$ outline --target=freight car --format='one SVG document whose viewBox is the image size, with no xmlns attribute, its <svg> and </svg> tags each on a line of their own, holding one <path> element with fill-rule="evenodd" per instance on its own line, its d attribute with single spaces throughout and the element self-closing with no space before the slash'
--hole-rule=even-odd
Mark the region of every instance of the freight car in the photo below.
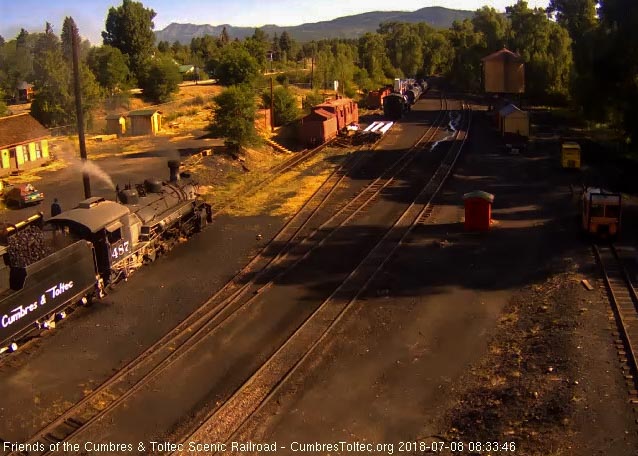
<svg viewBox="0 0 638 456">
<path fill-rule="evenodd" d="M 407 89 L 405 94 L 407 97 L 407 102 L 409 106 L 414 104 L 419 98 L 423 92 L 423 90 L 421 86 L 417 84 L 413 84 L 410 88 Z"/>
<path fill-rule="evenodd" d="M 212 208 L 198 196 L 195 183 L 179 181 L 179 161 L 170 161 L 171 177 L 167 183 L 152 178 L 133 188 L 130 184 L 118 193 L 118 202 L 95 197 L 83 201 L 75 208 L 53 217 L 43 227 L 41 214 L 17 225 L 8 225 L 0 235 L 0 252 L 5 262 L 0 274 L 4 291 L 0 296 L 0 353 L 17 349 L 16 341 L 30 331 L 49 327 L 64 316 L 64 309 L 81 301 L 86 302 L 96 295 L 101 297 L 105 286 L 127 278 L 133 271 L 171 249 L 177 242 L 204 228 L 212 219 Z"/>
<path fill-rule="evenodd" d="M 403 114 L 407 109 L 407 103 L 405 98 L 402 94 L 398 93 L 392 93 L 384 98 L 384 116 L 392 120 L 396 120 L 402 118 Z"/>
</svg>

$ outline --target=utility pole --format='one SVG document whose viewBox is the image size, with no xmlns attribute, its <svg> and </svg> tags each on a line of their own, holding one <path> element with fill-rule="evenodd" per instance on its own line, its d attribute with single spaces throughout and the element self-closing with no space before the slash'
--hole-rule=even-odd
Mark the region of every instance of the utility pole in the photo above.
<svg viewBox="0 0 638 456">
<path fill-rule="evenodd" d="M 315 87 L 313 86 L 314 70 L 314 53 L 311 59 L 311 77 L 310 86 L 311 90 Z"/>
<path fill-rule="evenodd" d="M 87 156 L 85 140 L 84 123 L 81 95 L 81 86 L 79 62 L 79 32 L 74 23 L 72 31 L 72 47 L 73 63 L 74 85 L 76 107 L 76 111 L 80 156 L 83 163 L 83 182 L 85 198 L 91 198 L 90 180 L 89 175 L 86 171 L 86 166 Z"/>
<path fill-rule="evenodd" d="M 271 131 L 274 131 L 274 95 L 273 78 L 271 75 L 270 82 L 270 92 L 271 104 L 270 108 L 271 122 Z"/>
</svg>

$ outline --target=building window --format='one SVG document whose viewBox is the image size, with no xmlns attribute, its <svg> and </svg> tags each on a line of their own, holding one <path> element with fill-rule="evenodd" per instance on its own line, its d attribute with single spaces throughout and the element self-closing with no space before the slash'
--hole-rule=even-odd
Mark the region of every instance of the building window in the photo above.
<svg viewBox="0 0 638 456">
<path fill-rule="evenodd" d="M 27 162 L 30 160 L 29 155 L 29 151 L 28 146 L 23 146 L 22 149 L 23 158 L 23 162 Z"/>
<path fill-rule="evenodd" d="M 41 143 L 36 141 L 34 149 L 35 151 L 35 155 L 36 159 L 41 159 L 42 157 L 41 147 Z"/>
</svg>

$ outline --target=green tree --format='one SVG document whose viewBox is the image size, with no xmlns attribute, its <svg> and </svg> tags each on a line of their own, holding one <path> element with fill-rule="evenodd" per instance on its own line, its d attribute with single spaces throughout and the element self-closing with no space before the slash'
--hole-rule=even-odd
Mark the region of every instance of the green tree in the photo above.
<svg viewBox="0 0 638 456">
<path fill-rule="evenodd" d="M 12 90 L 16 88 L 16 84 L 24 80 L 28 80 L 32 79 L 33 71 L 33 61 L 32 48 L 29 42 L 29 33 L 24 29 L 21 30 L 16 39 L 15 48 L 15 58 L 12 71 L 13 75 L 12 80 Z"/>
<path fill-rule="evenodd" d="M 261 72 L 258 63 L 242 45 L 238 43 L 232 43 L 232 45 L 227 46 L 222 49 L 218 64 L 216 66 L 214 73 L 220 84 L 228 86 L 242 84 L 251 84 Z"/>
<path fill-rule="evenodd" d="M 557 22 L 567 29 L 572 40 L 576 42 L 596 26 L 596 0 L 550 0 L 547 11 L 550 13 L 555 13 Z"/>
<path fill-rule="evenodd" d="M 225 137 L 241 146 L 246 146 L 254 143 L 258 140 L 255 125 L 256 104 L 252 89 L 248 86 L 231 86 L 214 98 L 214 121 L 209 127 L 211 132 L 219 137 Z"/>
<path fill-rule="evenodd" d="M 164 53 L 168 53 L 170 50 L 170 43 L 167 41 L 161 41 L 157 44 L 157 48 L 159 52 Z"/>
<path fill-rule="evenodd" d="M 75 105 L 72 72 L 69 64 L 63 56 L 61 46 L 46 52 L 41 57 L 42 61 L 38 68 L 38 72 L 35 76 L 38 83 L 38 88 L 31 107 L 31 114 L 43 124 L 49 127 L 73 124 L 76 120 Z M 81 64 L 80 69 L 80 75 L 82 90 L 82 106 L 86 121 L 90 122 L 91 118 L 90 113 L 99 101 L 101 94 L 97 83 L 92 73 L 85 65 Z"/>
<path fill-rule="evenodd" d="M 5 101 L 5 96 L 4 92 L 0 87 L 0 117 L 3 116 L 7 115 L 8 113 L 7 107 Z M 1 43 L 0 46 L 2 45 Z"/>
<path fill-rule="evenodd" d="M 307 95 L 302 102 L 304 111 L 307 113 L 309 113 L 312 107 L 324 102 L 324 97 L 319 92 L 315 90 Z"/>
<path fill-rule="evenodd" d="M 73 30 L 78 30 L 74 21 L 71 17 L 65 17 L 62 30 L 61 37 L 63 55 L 67 61 L 72 62 L 72 58 L 73 48 L 72 44 Z"/>
<path fill-rule="evenodd" d="M 230 38 L 225 26 L 224 26 L 220 35 L 220 41 L 222 45 L 223 46 L 229 44 L 230 40 Z"/>
<path fill-rule="evenodd" d="M 638 6 L 635 2 L 626 0 L 601 0 L 600 5 L 601 30 L 598 36 L 595 58 L 593 67 L 596 90 L 596 95 L 609 105 L 606 109 L 619 114 L 624 128 L 630 141 L 634 143 L 638 140 L 638 76 L 638 49 L 635 45 L 638 40 Z"/>
<path fill-rule="evenodd" d="M 143 92 L 144 97 L 155 102 L 165 102 L 171 99 L 172 94 L 178 91 L 180 83 L 182 79 L 177 66 L 170 57 L 157 57 L 149 61 L 148 67 L 142 74 L 139 80 L 139 85 Z"/>
<path fill-rule="evenodd" d="M 500 49 L 506 45 L 510 33 L 509 28 L 509 23 L 507 19 L 502 13 L 497 11 L 493 7 L 484 6 L 476 11 L 472 21 L 475 31 L 483 34 L 486 41 L 486 51 L 491 53 Z"/>
<path fill-rule="evenodd" d="M 155 37 L 153 30 L 154 26 L 153 19 L 156 14 L 152 9 L 145 8 L 142 3 L 131 0 L 123 0 L 122 5 L 116 8 L 112 6 L 109 10 L 106 21 L 106 30 L 102 32 L 103 44 L 109 45 L 119 49 L 127 57 L 130 70 L 135 77 L 139 77 L 143 71 L 147 61 L 153 53 Z"/>
<path fill-rule="evenodd" d="M 45 28 L 45 33 L 39 34 L 33 49 L 33 78 L 34 82 L 39 83 L 44 72 L 41 66 L 44 55 L 49 52 L 55 51 L 60 47 L 60 42 L 58 38 L 54 33 L 51 24 L 47 22 Z"/>
<path fill-rule="evenodd" d="M 281 60 L 286 61 L 289 56 L 292 55 L 293 41 L 287 31 L 283 31 L 279 39 L 279 46 L 281 54 Z"/>
<path fill-rule="evenodd" d="M 129 75 L 129 71 L 125 57 L 120 50 L 108 45 L 102 45 L 104 46 L 92 48 L 87 59 L 87 63 L 100 85 L 111 94 L 126 86 Z"/>
<path fill-rule="evenodd" d="M 297 119 L 300 113 L 297 98 L 289 88 L 282 86 L 276 86 L 273 91 L 273 100 L 274 122 L 276 126 L 284 125 Z M 262 101 L 264 108 L 269 108 L 271 105 L 271 97 L 270 90 L 266 89 L 262 95 Z"/>
<path fill-rule="evenodd" d="M 467 19 L 462 22 L 455 21 L 452 26 L 449 32 L 449 40 L 455 50 L 452 62 L 449 77 L 450 81 L 460 89 L 474 91 L 478 91 L 480 88 L 481 58 L 485 56 L 486 50 L 486 42 L 485 37 L 482 33 L 475 31 L 474 27 L 471 21 Z"/>
<path fill-rule="evenodd" d="M 424 40 L 423 49 L 423 63 L 422 76 L 449 74 L 455 53 L 446 33 L 437 31 L 437 32 L 427 35 Z"/>
<path fill-rule="evenodd" d="M 358 47 L 359 57 L 362 67 L 366 70 L 368 75 L 371 80 L 378 84 L 382 83 L 386 80 L 384 73 L 384 67 L 391 66 L 388 59 L 383 36 L 379 34 L 365 33 L 359 40 Z"/>
<path fill-rule="evenodd" d="M 526 92 L 533 97 L 538 98 L 550 97 L 566 99 L 569 95 L 569 84 L 571 75 L 572 63 L 571 40 L 567 31 L 560 25 L 549 20 L 544 10 L 539 8 L 529 9 L 526 1 L 520 0 L 515 5 L 505 8 L 511 21 L 512 38 L 510 42 L 510 48 L 519 51 L 526 64 Z"/>
</svg>

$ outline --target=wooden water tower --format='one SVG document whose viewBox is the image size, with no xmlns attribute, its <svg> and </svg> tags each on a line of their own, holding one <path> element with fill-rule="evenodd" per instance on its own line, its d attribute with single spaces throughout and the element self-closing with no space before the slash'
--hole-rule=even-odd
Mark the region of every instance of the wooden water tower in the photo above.
<svg viewBox="0 0 638 456">
<path fill-rule="evenodd" d="M 520 55 L 504 48 L 496 52 L 487 56 L 482 59 L 483 67 L 483 74 L 484 90 L 486 93 L 499 94 L 522 94 L 525 90 L 525 74 L 524 61 Z"/>
</svg>

